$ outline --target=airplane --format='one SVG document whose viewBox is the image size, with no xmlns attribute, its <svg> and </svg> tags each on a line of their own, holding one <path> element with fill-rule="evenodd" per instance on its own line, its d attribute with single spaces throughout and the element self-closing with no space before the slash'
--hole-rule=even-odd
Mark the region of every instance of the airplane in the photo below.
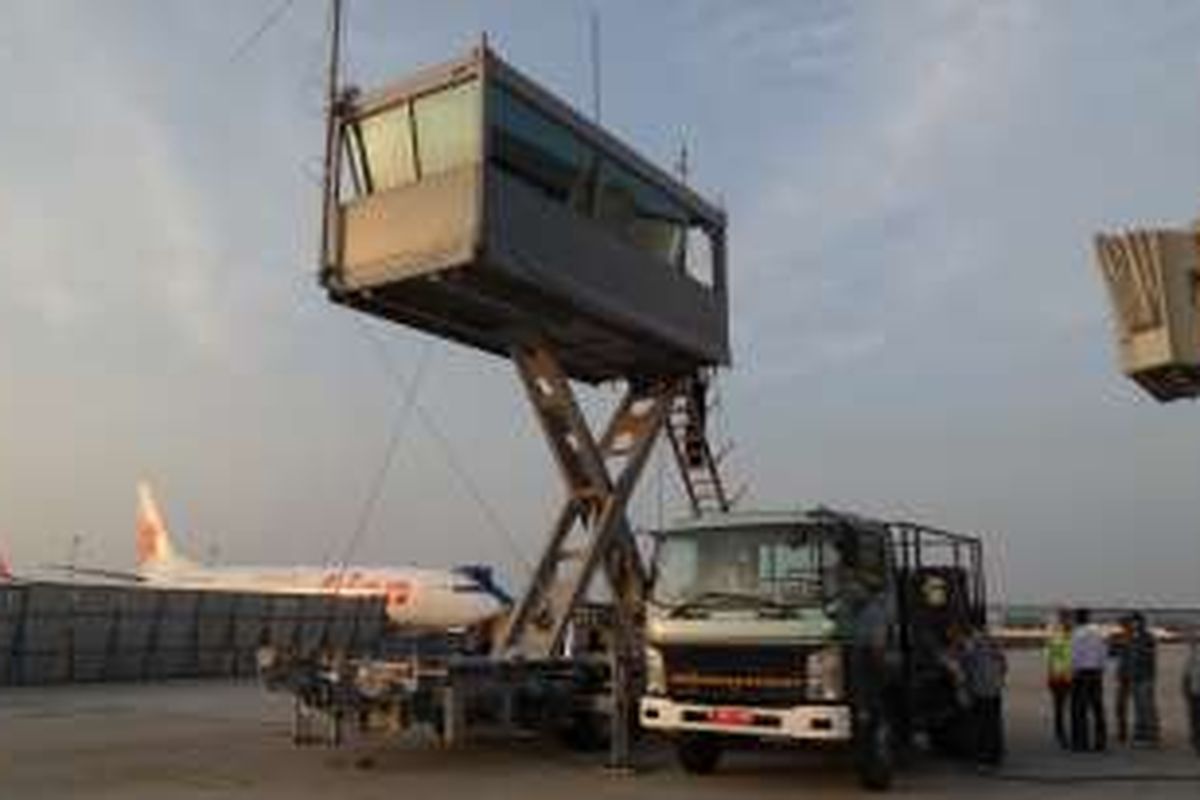
<svg viewBox="0 0 1200 800">
<path fill-rule="evenodd" d="M 411 567 L 390 568 L 358 566 L 326 567 L 309 566 L 279 567 L 243 566 L 213 567 L 198 564 L 179 554 L 148 484 L 142 481 L 137 488 L 138 503 L 136 525 L 137 572 L 130 577 L 144 585 L 168 588 L 283 594 L 313 594 L 358 597 L 384 596 L 387 619 L 396 626 L 417 630 L 440 630 L 466 628 L 493 622 L 511 606 L 511 598 L 493 582 L 490 568 L 472 565 L 446 570 Z M 120 573 L 108 570 L 94 570 L 104 577 L 117 577 Z"/>
<path fill-rule="evenodd" d="M 10 565 L 4 552 L 0 550 L 0 584 L 7 583 L 12 583 L 16 581 Z"/>
</svg>

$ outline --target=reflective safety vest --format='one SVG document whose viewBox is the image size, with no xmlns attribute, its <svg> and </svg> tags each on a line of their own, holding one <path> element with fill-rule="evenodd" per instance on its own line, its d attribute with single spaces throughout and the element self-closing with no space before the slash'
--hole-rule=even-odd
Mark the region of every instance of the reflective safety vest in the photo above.
<svg viewBox="0 0 1200 800">
<path fill-rule="evenodd" d="M 1056 626 L 1052 630 L 1047 640 L 1046 649 L 1047 681 L 1052 685 L 1070 684 L 1072 676 L 1072 647 L 1070 633 L 1066 629 Z"/>
</svg>

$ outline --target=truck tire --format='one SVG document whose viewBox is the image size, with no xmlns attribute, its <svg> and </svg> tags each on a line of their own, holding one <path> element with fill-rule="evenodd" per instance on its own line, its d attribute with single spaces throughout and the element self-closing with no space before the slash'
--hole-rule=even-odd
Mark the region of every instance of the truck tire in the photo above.
<svg viewBox="0 0 1200 800">
<path fill-rule="evenodd" d="M 885 791 L 891 788 L 895 767 L 895 743 L 892 723 L 886 714 L 877 713 L 870 715 L 866 724 L 856 734 L 856 769 L 860 783 L 864 788 L 874 791 Z"/>
<path fill-rule="evenodd" d="M 610 737 L 609 720 L 605 717 L 589 712 L 576 712 L 559 732 L 560 739 L 569 749 L 580 752 L 595 752 L 608 747 Z"/>
<path fill-rule="evenodd" d="M 688 735 L 679 739 L 676 745 L 676 752 L 679 763 L 685 771 L 691 774 L 703 775 L 712 773 L 716 768 L 721 756 L 721 747 L 714 737 L 699 735 Z"/>
</svg>

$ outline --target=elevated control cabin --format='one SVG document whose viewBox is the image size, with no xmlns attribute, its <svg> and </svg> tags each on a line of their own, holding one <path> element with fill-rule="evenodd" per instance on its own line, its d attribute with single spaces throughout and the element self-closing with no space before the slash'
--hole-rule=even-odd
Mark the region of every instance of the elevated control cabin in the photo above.
<svg viewBox="0 0 1200 800">
<path fill-rule="evenodd" d="M 1100 234 L 1095 237 L 1097 258 L 1111 301 L 1122 370 L 1160 403 L 1200 396 L 1200 226 L 1199 222 L 1193 230 L 1163 228 L 1130 230 L 1111 235 Z"/>
<path fill-rule="evenodd" d="M 344 92 L 336 110 L 335 184 L 321 281 L 335 302 L 505 357 L 518 347 L 544 346 L 554 350 L 567 376 L 589 382 L 683 375 L 729 362 L 725 213 L 481 46 L 463 58 L 425 71 L 377 92 Z"/>
</svg>

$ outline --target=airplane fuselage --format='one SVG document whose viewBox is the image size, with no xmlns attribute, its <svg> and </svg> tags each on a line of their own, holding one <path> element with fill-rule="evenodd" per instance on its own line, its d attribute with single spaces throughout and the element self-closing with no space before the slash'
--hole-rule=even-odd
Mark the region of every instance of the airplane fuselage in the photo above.
<svg viewBox="0 0 1200 800">
<path fill-rule="evenodd" d="M 146 565 L 138 572 L 147 585 L 184 589 L 260 593 L 338 595 L 350 597 L 384 596 L 387 616 L 391 622 L 403 627 L 437 629 L 468 627 L 495 617 L 505 608 L 489 590 L 467 576 L 452 571 L 417 568 L 364 568 L 248 567 L 154 566 Z"/>
</svg>

